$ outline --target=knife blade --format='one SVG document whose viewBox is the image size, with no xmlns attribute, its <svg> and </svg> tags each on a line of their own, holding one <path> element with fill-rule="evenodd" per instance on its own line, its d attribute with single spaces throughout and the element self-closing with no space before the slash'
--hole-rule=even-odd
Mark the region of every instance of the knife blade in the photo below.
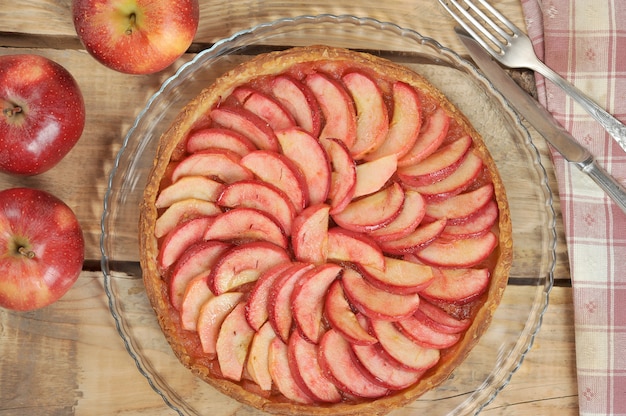
<svg viewBox="0 0 626 416">
<path fill-rule="evenodd" d="M 588 150 L 578 143 L 574 137 L 537 101 L 524 91 L 482 47 L 475 39 L 462 28 L 456 26 L 455 31 L 476 64 L 486 77 L 503 95 L 516 110 L 569 162 L 586 174 L 626 213 L 626 188 L 599 166 L 594 157 Z"/>
</svg>

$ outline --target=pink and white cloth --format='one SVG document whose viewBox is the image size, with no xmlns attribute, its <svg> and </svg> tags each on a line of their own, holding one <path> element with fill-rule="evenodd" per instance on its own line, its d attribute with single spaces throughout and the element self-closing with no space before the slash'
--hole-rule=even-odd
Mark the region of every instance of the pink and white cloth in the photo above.
<svg viewBox="0 0 626 416">
<path fill-rule="evenodd" d="M 574 299 L 577 368 L 580 415 L 626 415 L 626 215 L 588 178 L 553 152 L 569 255 Z M 529 33 L 540 58 L 550 67 L 590 96 L 622 122 L 626 122 L 626 0 L 521 0 Z M 600 164 L 622 183 L 626 185 L 626 154 L 601 127 L 574 101 L 549 81 L 537 76 L 539 99 L 556 118 L 586 147 L 593 153 Z"/>
</svg>

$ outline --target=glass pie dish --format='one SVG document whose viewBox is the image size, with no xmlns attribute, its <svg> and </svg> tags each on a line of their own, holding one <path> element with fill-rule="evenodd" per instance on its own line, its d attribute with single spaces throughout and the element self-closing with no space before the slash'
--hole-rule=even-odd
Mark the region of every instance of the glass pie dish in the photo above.
<svg viewBox="0 0 626 416">
<path fill-rule="evenodd" d="M 546 172 L 537 149 L 519 117 L 502 96 L 470 63 L 432 39 L 390 23 L 351 16 L 319 15 L 278 20 L 239 32 L 197 55 L 164 83 L 148 102 L 127 134 L 112 171 L 104 203 L 101 245 L 105 289 L 118 331 L 138 368 L 153 388 L 176 413 L 183 415 L 210 415 L 232 414 L 243 405 L 221 394 L 195 376 L 180 363 L 171 350 L 157 322 L 144 290 L 139 265 L 138 223 L 139 208 L 147 178 L 153 163 L 159 138 L 185 104 L 226 71 L 260 53 L 295 46 L 323 44 L 360 50 L 389 59 L 414 69 L 442 91 L 469 119 L 482 136 L 497 165 L 507 191 L 513 225 L 514 260 L 505 294 L 488 330 L 461 366 L 456 369 L 447 381 L 404 408 L 393 410 L 391 415 L 408 415 L 423 410 L 433 415 L 456 414 L 476 414 L 504 388 L 521 364 L 539 329 L 553 281 L 556 238 L 554 209 Z M 263 414 L 251 408 L 245 414 Z"/>
</svg>

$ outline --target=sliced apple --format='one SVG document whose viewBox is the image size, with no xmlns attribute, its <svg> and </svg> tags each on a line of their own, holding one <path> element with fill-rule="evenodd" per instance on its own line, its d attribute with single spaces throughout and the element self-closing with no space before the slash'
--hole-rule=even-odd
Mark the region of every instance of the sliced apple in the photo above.
<svg viewBox="0 0 626 416">
<path fill-rule="evenodd" d="M 180 307 L 180 315 L 181 325 L 183 329 L 191 331 L 196 331 L 199 312 L 202 305 L 209 299 L 214 296 L 207 284 L 207 274 L 203 275 L 198 275 L 189 281 L 183 295 Z"/>
<path fill-rule="evenodd" d="M 292 202 L 297 213 L 307 206 L 309 201 L 308 190 L 303 174 L 295 164 L 284 155 L 270 151 L 256 151 L 247 155 L 241 159 L 241 164 L 252 172 L 259 179 L 273 185 L 284 192 Z"/>
<path fill-rule="evenodd" d="M 426 247 L 415 252 L 416 257 L 425 263 L 435 266 L 457 268 L 467 268 L 475 266 L 487 258 L 498 244 L 497 238 L 493 232 L 489 232 L 474 238 L 450 240 L 441 238 L 434 241 Z"/>
<path fill-rule="evenodd" d="M 290 235 L 295 214 L 295 209 L 290 199 L 284 192 L 272 185 L 266 182 L 258 180 L 250 180 L 246 181 L 240 181 L 226 186 L 216 202 L 218 206 L 230 208 L 243 207 L 257 209 L 267 214 L 276 220 L 280 225 L 286 235 Z"/>
<path fill-rule="evenodd" d="M 209 226 L 214 221 L 214 217 L 198 217 L 179 224 L 165 236 L 161 245 L 157 259 L 159 267 L 164 270 L 174 264 L 190 246 L 197 242 L 202 241 L 204 234 Z"/>
<path fill-rule="evenodd" d="M 481 295 L 487 290 L 490 279 L 490 274 L 488 269 L 484 268 L 474 269 L 471 268 L 467 269 L 437 269 L 435 273 L 435 278 L 431 285 L 425 288 L 421 293 L 421 295 L 431 300 L 442 301 L 457 304 L 465 304 L 475 299 Z"/>
<path fill-rule="evenodd" d="M 269 370 L 269 350 L 271 342 L 276 338 L 276 336 L 269 322 L 265 322 L 256 333 L 253 337 L 249 350 L 248 359 L 246 365 L 246 370 L 251 379 L 264 391 L 270 391 L 272 388 L 272 379 Z"/>
<path fill-rule="evenodd" d="M 363 234 L 347 230 L 340 227 L 334 227 L 328 230 L 328 253 L 327 258 L 335 261 L 356 263 L 384 270 L 385 265 L 385 261 L 383 253 L 379 246 L 370 238 Z"/>
<path fill-rule="evenodd" d="M 213 241 L 201 241 L 190 246 L 181 256 L 174 265 L 169 280 L 169 295 L 171 304 L 176 310 L 180 309 L 187 285 L 192 279 L 199 275 L 206 277 L 219 258 L 230 246 L 228 243 Z"/>
<path fill-rule="evenodd" d="M 330 285 L 324 304 L 324 314 L 330 325 L 352 344 L 365 345 L 369 345 L 377 343 L 377 339 L 367 332 L 359 322 L 356 315 L 345 297 L 341 282 L 337 280 Z"/>
<path fill-rule="evenodd" d="M 277 337 L 270 342 L 268 363 L 269 365 L 269 371 L 274 384 L 280 392 L 288 399 L 296 403 L 311 404 L 314 402 L 313 398 L 303 391 L 295 380 L 291 370 L 289 361 L 288 348 L 287 344 Z"/>
<path fill-rule="evenodd" d="M 398 160 L 398 166 L 402 166 L 413 165 L 425 159 L 438 149 L 447 135 L 450 122 L 450 118 L 442 108 L 438 107 L 424 122 L 421 127 L 418 137 L 413 147 L 402 157 Z"/>
<path fill-rule="evenodd" d="M 440 352 L 438 349 L 422 347 L 401 332 L 393 322 L 382 320 L 370 319 L 370 328 L 377 337 L 384 352 L 402 366 L 402 367 L 418 371 L 424 371 L 434 366 L 440 360 Z"/>
<path fill-rule="evenodd" d="M 424 373 L 424 371 L 413 370 L 404 368 L 392 360 L 390 360 L 379 345 L 356 345 L 352 344 L 351 347 L 357 358 L 366 370 L 371 374 L 371 378 L 378 383 L 391 390 L 402 390 L 418 382 Z"/>
<path fill-rule="evenodd" d="M 427 325 L 422 321 L 414 316 L 410 316 L 399 321 L 396 324 L 400 331 L 411 339 L 416 343 L 426 348 L 442 349 L 451 347 L 457 343 L 461 337 L 461 333 L 450 334 L 437 331 L 432 327 Z"/>
<path fill-rule="evenodd" d="M 459 224 L 451 224 L 449 223 L 443 231 L 442 236 L 448 239 L 460 239 L 480 236 L 490 230 L 496 222 L 499 214 L 497 204 L 494 200 L 488 202 L 485 206 L 469 218 Z"/>
<path fill-rule="evenodd" d="M 420 298 L 419 294 L 400 294 L 388 292 L 377 288 L 366 281 L 361 274 L 352 269 L 346 268 L 341 279 L 345 294 L 355 308 L 367 317 L 385 320 L 397 320 L 411 315 L 416 312 L 419 306 Z"/>
<path fill-rule="evenodd" d="M 193 218 L 215 216 L 222 213 L 221 209 L 216 203 L 199 199 L 189 198 L 174 203 L 165 210 L 157 219 L 155 223 L 154 230 L 155 237 L 160 238 L 164 236 L 174 229 L 179 224 Z"/>
<path fill-rule="evenodd" d="M 468 329 L 472 322 L 471 318 L 465 318 L 459 319 L 452 316 L 439 307 L 425 300 L 423 300 L 414 316 L 426 324 L 432 327 L 437 331 L 450 334 L 462 333 Z"/>
<path fill-rule="evenodd" d="M 400 239 L 407 236 L 417 229 L 424 217 L 426 212 L 426 204 L 424 198 L 417 192 L 406 189 L 403 205 L 397 217 L 383 227 L 368 232 L 369 235 L 379 242 Z"/>
<path fill-rule="evenodd" d="M 187 140 L 186 145 L 187 152 L 194 153 L 211 149 L 218 148 L 229 150 L 241 156 L 257 149 L 253 142 L 245 136 L 230 129 L 220 128 L 205 128 L 194 132 L 190 134 Z"/>
<path fill-rule="evenodd" d="M 241 108 L 221 106 L 211 110 L 210 115 L 211 119 L 220 126 L 234 131 L 244 136 L 254 143 L 258 149 L 264 150 L 279 151 L 279 146 L 272 128 L 260 117 L 245 109 Z"/>
<path fill-rule="evenodd" d="M 412 186 L 420 186 L 429 185 L 442 180 L 451 174 L 460 164 L 470 148 L 472 141 L 470 136 L 466 135 L 444 146 L 420 162 L 412 165 L 403 166 L 398 169 L 398 176 L 404 182 Z"/>
<path fill-rule="evenodd" d="M 296 124 L 317 138 L 321 129 L 322 116 L 320 106 L 312 92 L 305 84 L 294 78 L 287 75 L 279 75 L 272 80 L 271 89 L 272 93 L 287 110 L 291 113 L 295 120 Z"/>
<path fill-rule="evenodd" d="M 248 354 L 249 348 L 255 334 L 255 331 L 249 326 L 245 316 L 245 303 L 240 302 L 226 317 L 223 322 L 220 329 L 217 340 L 216 347 L 218 361 L 222 375 L 228 379 L 236 381 L 240 381 L 242 377 L 244 367 Z"/>
<path fill-rule="evenodd" d="M 447 220 L 444 218 L 430 223 L 421 223 L 413 232 L 406 236 L 395 240 L 385 241 L 379 241 L 379 244 L 383 251 L 390 254 L 401 255 L 407 253 L 412 253 L 418 250 L 420 250 L 432 243 L 439 237 L 445 228 Z"/>
<path fill-rule="evenodd" d="M 248 298 L 246 311 L 248 321 L 251 327 L 259 332 L 261 328 L 267 321 L 269 316 L 268 310 L 269 306 L 269 295 L 275 281 L 280 277 L 283 272 L 291 266 L 291 262 L 286 262 L 278 264 L 263 272 L 259 277 L 251 290 Z"/>
<path fill-rule="evenodd" d="M 369 398 L 377 398 L 388 394 L 388 389 L 372 381 L 364 372 L 364 370 L 353 354 L 349 343 L 338 331 L 331 329 L 325 333 L 320 342 L 319 349 L 319 361 L 324 373 L 328 375 L 336 386 L 341 390 L 347 393 L 358 397 Z"/>
<path fill-rule="evenodd" d="M 393 114 L 386 139 L 383 142 L 377 149 L 370 153 L 365 155 L 365 160 L 374 160 L 388 155 L 395 154 L 398 159 L 402 158 L 416 143 L 420 130 L 422 122 L 422 106 L 421 101 L 417 92 L 413 87 L 403 82 L 397 81 L 392 85 L 393 110 Z"/>
<path fill-rule="evenodd" d="M 203 238 L 206 240 L 215 240 L 232 242 L 251 241 L 265 241 L 276 245 L 286 249 L 288 245 L 288 240 L 280 224 L 272 217 L 257 209 L 242 207 L 238 207 L 231 210 L 227 211 L 216 217 L 207 228 Z"/>
<path fill-rule="evenodd" d="M 331 207 L 331 214 L 342 211 L 349 202 L 353 199 L 356 185 L 356 164 L 354 160 L 351 156 L 348 149 L 342 141 L 332 138 L 321 138 L 320 142 L 328 155 L 332 168 L 331 179 L 331 183 L 328 196 Z"/>
<path fill-rule="evenodd" d="M 364 73 L 355 71 L 343 75 L 342 80 L 353 100 L 356 107 L 357 124 L 356 125 L 356 139 L 354 144 L 350 147 L 350 151 L 354 159 L 360 159 L 368 153 L 376 150 L 383 142 L 387 136 L 389 128 L 389 117 L 387 107 L 381 90 L 374 80 L 374 79 Z"/>
<path fill-rule="evenodd" d="M 404 204 L 405 194 L 399 183 L 395 182 L 389 186 L 369 195 L 351 202 L 341 212 L 331 215 L 336 224 L 343 228 L 354 231 L 363 232 L 370 232 L 386 226 L 394 220 L 400 213 Z"/>
<path fill-rule="evenodd" d="M 434 279 L 434 275 L 432 267 L 404 260 L 391 257 L 385 257 L 386 266 L 384 271 L 374 268 L 363 266 L 359 267 L 360 272 L 369 283 L 378 288 L 388 292 L 400 294 L 414 294 L 419 292 L 432 283 Z"/>
<path fill-rule="evenodd" d="M 342 395 L 334 384 L 324 373 L 319 363 L 318 356 L 319 347 L 305 340 L 298 331 L 293 331 L 288 342 L 288 355 L 291 366 L 291 372 L 298 385 L 318 402 L 331 403 L 336 403 L 342 401 Z"/>
<path fill-rule="evenodd" d="M 290 262 L 290 258 L 287 252 L 282 248 L 274 244 L 262 241 L 246 243 L 232 247 L 225 253 L 220 258 L 213 267 L 209 276 L 209 286 L 214 293 L 219 295 L 237 288 L 245 284 L 256 281 L 264 272 L 270 269 L 278 264 Z"/>
<path fill-rule="evenodd" d="M 428 204 L 426 208 L 426 215 L 432 218 L 448 218 L 451 224 L 462 222 L 469 217 L 473 215 L 493 199 L 494 189 L 492 184 L 486 184 L 478 188 L 449 198 L 439 202 L 434 201 Z"/>
<path fill-rule="evenodd" d="M 319 204 L 310 206 L 305 209 L 294 219 L 292 228 L 291 243 L 295 258 L 300 261 L 316 264 L 321 264 L 326 262 L 328 254 L 328 236 L 329 206 L 325 204 Z"/>
<path fill-rule="evenodd" d="M 303 174 L 308 189 L 309 203 L 312 205 L 325 202 L 329 193 L 331 182 L 331 168 L 328 156 L 319 141 L 313 136 L 302 129 L 298 128 L 290 128 L 275 132 L 284 155 L 294 162 Z"/>
<path fill-rule="evenodd" d="M 307 76 L 304 80 L 305 84 L 310 88 L 320 106 L 325 122 L 319 137 L 324 138 L 332 137 L 343 141 L 349 149 L 353 146 L 356 140 L 356 110 L 353 102 L 350 96 L 342 84 L 337 80 L 319 72 L 315 72 Z"/>
<path fill-rule="evenodd" d="M 275 131 L 288 128 L 295 126 L 295 120 L 291 113 L 280 104 L 281 103 L 272 97 L 255 90 L 252 90 L 243 103 L 243 108 L 258 116 L 270 125 L 270 127 Z"/>
<path fill-rule="evenodd" d="M 328 263 L 317 266 L 306 272 L 296 283 L 291 297 L 293 318 L 301 334 L 309 341 L 314 343 L 318 343 L 321 336 L 324 331 L 322 319 L 323 318 L 324 300 L 330 286 L 337 278 L 342 270 L 340 266 L 332 263 Z"/>
<path fill-rule="evenodd" d="M 172 181 L 175 182 L 179 179 L 186 176 L 205 176 L 211 178 L 215 178 L 224 183 L 230 183 L 242 180 L 254 178 L 251 172 L 239 163 L 241 157 L 234 152 L 222 149 L 211 149 L 204 151 L 195 153 L 187 157 L 176 166 L 172 173 Z"/>
<path fill-rule="evenodd" d="M 222 324 L 226 317 L 240 302 L 243 297 L 243 293 L 239 292 L 229 292 L 208 299 L 203 305 L 200 310 L 197 322 L 197 329 L 203 352 L 213 356 L 217 353 L 217 341 Z"/>
<path fill-rule="evenodd" d="M 393 154 L 378 159 L 367 161 L 356 166 L 356 180 L 353 198 L 373 193 L 383 188 L 395 173 L 397 168 L 397 157 Z"/>
<path fill-rule="evenodd" d="M 215 202 L 225 186 L 221 183 L 203 176 L 186 176 L 181 178 L 172 184 L 160 191 L 155 203 L 156 208 L 167 208 L 176 202 L 188 199 L 196 199 Z"/>
</svg>

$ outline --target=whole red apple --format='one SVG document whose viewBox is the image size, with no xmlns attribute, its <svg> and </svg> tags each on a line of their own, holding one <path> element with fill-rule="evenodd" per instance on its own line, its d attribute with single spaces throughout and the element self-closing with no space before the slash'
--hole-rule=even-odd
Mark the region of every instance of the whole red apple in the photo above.
<svg viewBox="0 0 626 416">
<path fill-rule="evenodd" d="M 61 200 L 47 192 L 28 188 L 12 188 L 0 192 L 0 307 L 23 311 L 38 309 L 54 302 L 66 293 L 75 282 L 81 272 L 84 258 L 84 240 L 80 225 L 73 211 Z"/>
<path fill-rule="evenodd" d="M 120 72 L 132 74 L 148 74 L 160 71 L 169 66 L 185 52 L 192 42 L 198 26 L 199 16 L 198 0 L 73 0 L 72 5 L 73 18 L 76 31 L 83 44 L 89 53 L 104 65 Z"/>
<path fill-rule="evenodd" d="M 21 175 L 33 175 L 42 173 L 56 165 L 72 148 L 81 136 L 85 123 L 85 105 L 79 86 L 69 72 L 56 62 L 41 56 L 29 54 L 0 56 L 0 108 L 2 112 L 0 116 L 0 171 Z"/>
</svg>

